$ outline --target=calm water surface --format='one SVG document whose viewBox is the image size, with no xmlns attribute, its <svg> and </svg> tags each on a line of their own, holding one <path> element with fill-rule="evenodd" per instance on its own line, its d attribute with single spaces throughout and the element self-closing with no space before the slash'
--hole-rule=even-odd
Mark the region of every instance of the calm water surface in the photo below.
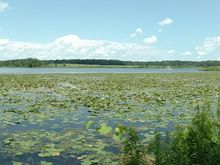
<svg viewBox="0 0 220 165">
<path fill-rule="evenodd" d="M 195 73 L 200 72 L 199 69 L 195 68 L 181 68 L 175 69 L 157 68 L 0 68 L 0 74 L 58 74 L 56 73 L 64 74 L 83 73 Z"/>
</svg>

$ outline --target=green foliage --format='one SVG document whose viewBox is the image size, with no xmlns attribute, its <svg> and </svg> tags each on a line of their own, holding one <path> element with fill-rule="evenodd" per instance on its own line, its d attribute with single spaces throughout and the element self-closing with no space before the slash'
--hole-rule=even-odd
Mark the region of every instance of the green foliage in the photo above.
<svg viewBox="0 0 220 165">
<path fill-rule="evenodd" d="M 210 67 L 205 67 L 200 70 L 204 71 L 220 71 L 220 66 L 208 66 Z"/>
<path fill-rule="evenodd" d="M 215 165 L 219 164 L 220 160 L 220 136 L 219 132 L 220 128 L 219 121 L 216 117 L 217 116 L 210 113 L 209 106 L 207 102 L 207 110 L 202 111 L 198 109 L 196 114 L 192 121 L 191 125 L 185 128 L 181 127 L 177 127 L 173 133 L 172 138 L 167 134 L 165 141 L 161 139 L 161 135 L 157 133 L 153 141 L 150 145 L 148 149 L 149 152 L 154 154 L 156 161 L 155 159 L 154 165 L 190 165 L 194 164 L 201 165 Z"/>
<path fill-rule="evenodd" d="M 122 150 L 123 154 L 121 158 L 121 164 L 126 165 L 144 165 L 146 164 L 145 155 L 145 151 L 144 147 L 141 143 L 141 141 L 135 129 L 131 128 L 130 127 L 127 131 L 126 138 L 123 143 L 123 148 Z"/>
<path fill-rule="evenodd" d="M 20 59 L 14 60 L 0 61 L 0 67 L 30 67 L 28 68 L 36 67 L 40 67 L 40 66 L 44 65 L 44 62 L 41 61 L 37 59 L 29 58 L 27 59 Z"/>
<path fill-rule="evenodd" d="M 52 64 L 56 67 L 60 65 L 63 67 L 69 66 L 68 64 L 90 65 L 101 65 L 112 66 L 110 65 L 117 66 L 134 66 L 143 68 L 150 67 L 161 67 L 163 68 L 168 66 L 173 67 L 203 67 L 203 69 L 201 70 L 208 71 L 219 70 L 220 62 L 218 61 L 177 61 L 179 60 L 173 61 L 151 61 L 147 62 L 131 61 L 110 60 L 102 59 L 78 59 L 58 60 L 47 60 L 41 61 L 36 59 L 30 58 L 26 58 L 28 59 L 19 59 L 3 61 L 0 61 L 0 66 L 7 67 L 38 67 L 43 65 L 48 66 Z"/>
<path fill-rule="evenodd" d="M 212 140 L 213 134 L 212 129 L 212 122 L 210 118 L 208 118 L 208 116 L 207 112 L 198 112 L 192 122 L 192 124 L 188 129 L 188 134 L 186 138 L 186 143 L 189 147 L 189 155 L 190 163 L 193 164 L 207 164 L 207 165 L 214 161 L 212 159 L 213 155 L 211 154 L 214 154 L 212 150 L 215 145 L 215 144 Z"/>
<path fill-rule="evenodd" d="M 89 129 L 92 125 L 93 123 L 94 125 L 94 121 L 91 121 L 91 120 L 87 122 L 86 125 L 86 129 Z"/>
<path fill-rule="evenodd" d="M 117 142 L 121 142 L 125 140 L 126 136 L 125 136 L 127 132 L 127 127 L 125 126 L 119 125 L 119 126 L 115 128 L 113 136 L 113 139 Z"/>
<path fill-rule="evenodd" d="M 98 128 L 99 133 L 103 135 L 107 135 L 111 133 L 112 131 L 112 127 L 107 125 L 106 123 L 102 123 L 99 129 Z"/>
<path fill-rule="evenodd" d="M 98 59 L 72 59 L 68 60 L 53 60 L 43 61 L 50 64 L 56 64 L 54 65 L 61 64 L 76 64 L 95 65 L 121 65 L 126 66 L 126 65 L 142 67 L 166 67 L 168 66 L 173 67 L 205 67 L 216 66 L 220 66 L 220 62 L 218 61 L 178 61 L 179 60 L 173 61 L 151 61 L 147 62 L 129 61 L 112 60 Z"/>
</svg>

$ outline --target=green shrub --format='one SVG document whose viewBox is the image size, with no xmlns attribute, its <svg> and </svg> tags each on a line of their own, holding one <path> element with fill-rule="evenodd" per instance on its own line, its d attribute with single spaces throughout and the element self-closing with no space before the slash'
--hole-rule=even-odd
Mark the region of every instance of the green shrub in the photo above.
<svg viewBox="0 0 220 165">
<path fill-rule="evenodd" d="M 190 125 L 186 127 L 177 127 L 171 137 L 168 133 L 166 136 L 166 140 L 161 139 L 162 136 L 157 132 L 154 139 L 151 143 L 147 150 L 155 156 L 155 160 L 154 164 L 157 165 L 218 165 L 220 161 L 220 130 L 219 117 L 217 117 L 219 112 L 219 106 L 217 109 L 217 115 L 215 115 L 211 112 L 209 104 L 207 102 L 206 110 L 202 111 L 201 108 L 198 108 L 197 112 Z"/>
<path fill-rule="evenodd" d="M 145 151 L 144 147 L 141 143 L 140 137 L 138 135 L 137 131 L 133 128 L 128 128 L 126 132 L 125 139 L 122 143 L 123 144 L 121 160 L 121 164 L 126 165 L 146 165 L 145 155 Z"/>
<path fill-rule="evenodd" d="M 134 128 L 130 128 L 127 130 L 127 134 L 123 143 L 123 153 L 121 159 L 121 164 L 126 165 L 141 165 L 146 164 L 147 160 L 147 155 L 145 151 L 146 149 L 149 155 L 150 154 L 154 156 L 154 161 L 149 164 L 162 165 L 220 165 L 220 99 L 219 97 L 217 108 L 212 111 L 208 102 L 204 106 L 200 107 L 198 105 L 197 111 L 195 116 L 192 120 L 191 124 L 185 127 L 177 126 L 172 134 L 167 133 L 165 138 L 161 134 L 156 132 L 154 138 L 150 144 L 145 148 L 141 143 L 140 138 Z"/>
</svg>

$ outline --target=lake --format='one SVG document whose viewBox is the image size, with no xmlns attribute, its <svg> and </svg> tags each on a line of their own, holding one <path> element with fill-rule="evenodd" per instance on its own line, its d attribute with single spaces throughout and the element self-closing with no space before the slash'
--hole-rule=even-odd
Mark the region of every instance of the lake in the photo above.
<svg viewBox="0 0 220 165">
<path fill-rule="evenodd" d="M 0 74 L 64 74 L 83 73 L 193 73 L 202 72 L 197 68 L 177 68 L 173 69 L 161 68 L 0 68 Z"/>
<path fill-rule="evenodd" d="M 149 71 L 150 69 L 55 69 L 55 71 L 63 71 L 67 70 L 84 71 L 79 74 L 36 74 L 29 75 L 19 74 L 1 74 L 0 80 L 0 164 L 9 165 L 31 164 L 42 165 L 71 165 L 90 164 L 98 162 L 111 165 L 118 162 L 121 145 L 120 136 L 114 131 L 119 129 L 123 126 L 135 128 L 138 132 L 142 140 L 146 145 L 154 136 L 155 129 L 164 135 L 168 131 L 172 131 L 176 125 L 185 125 L 189 123 L 194 115 L 197 106 L 209 101 L 211 107 L 215 110 L 218 106 L 218 98 L 220 86 L 220 74 L 215 72 L 187 73 L 183 73 L 191 69 L 176 69 L 174 73 L 181 72 L 182 74 L 162 74 L 167 72 L 163 69 L 152 69 L 150 74 L 143 74 L 127 73 L 129 71 Z M 24 69 L 18 68 L 17 73 L 48 73 L 48 71 L 54 69 Z M 124 70 L 126 74 L 99 74 L 101 73 L 85 74 L 89 71 L 96 71 L 107 71 Z M 12 70 L 6 68 L 7 73 L 15 73 L 16 69 L 12 67 Z M 153 74 L 152 70 L 163 71 L 162 73 Z M 43 70 L 47 72 L 38 72 Z"/>
</svg>

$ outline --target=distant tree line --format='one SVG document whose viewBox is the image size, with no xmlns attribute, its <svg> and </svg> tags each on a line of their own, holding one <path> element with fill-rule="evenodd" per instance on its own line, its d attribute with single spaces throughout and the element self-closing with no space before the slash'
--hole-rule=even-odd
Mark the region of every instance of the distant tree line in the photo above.
<svg viewBox="0 0 220 165">
<path fill-rule="evenodd" d="M 179 60 L 173 61 L 151 61 L 147 62 L 131 61 L 110 60 L 98 59 L 71 59 L 69 60 L 50 60 L 44 61 L 45 63 L 56 64 L 75 64 L 100 65 L 128 65 L 144 67 L 168 67 L 166 66 L 175 67 L 190 67 L 188 66 L 197 67 L 201 67 L 216 66 L 220 66 L 220 61 L 177 61 Z"/>
<path fill-rule="evenodd" d="M 131 61 L 110 60 L 98 59 L 72 59 L 70 60 L 50 60 L 44 61 L 45 63 L 56 64 L 79 64 L 98 65 L 130 65 L 144 67 L 154 67 L 152 66 L 159 67 L 164 67 L 168 66 L 173 67 L 189 67 L 187 66 L 199 67 L 218 66 L 220 66 L 220 61 L 177 61 L 179 60 L 173 61 L 151 61 L 147 62 Z"/>
<path fill-rule="evenodd" d="M 0 61 L 0 67 L 31 67 L 29 68 L 34 67 L 39 67 L 45 64 L 44 62 L 37 59 L 29 58 L 27 59 L 18 59 L 14 60 Z"/>
<path fill-rule="evenodd" d="M 97 59 L 71 59 L 69 60 L 48 60 L 44 61 L 44 62 L 52 64 L 80 64 L 95 65 L 127 65 L 126 62 L 126 61 L 115 60 L 111 60 Z"/>
<path fill-rule="evenodd" d="M 75 64 L 94 65 L 118 65 L 129 66 L 148 67 L 168 67 L 166 66 L 175 67 L 205 67 L 216 66 L 220 66 L 220 61 L 177 61 L 179 60 L 173 61 L 150 61 L 146 62 L 132 61 L 109 60 L 101 59 L 80 59 L 60 60 L 40 60 L 32 58 L 28 58 L 26 59 L 19 59 L 3 61 L 0 61 L 0 67 L 37 67 L 46 66 L 52 64 L 56 64 L 54 65 L 61 64 Z"/>
<path fill-rule="evenodd" d="M 139 62 L 140 65 L 148 67 L 147 66 L 165 67 L 167 66 L 174 67 L 190 67 L 188 66 L 197 67 L 203 67 L 216 66 L 220 66 L 220 61 L 180 61 L 177 60 L 173 61 L 160 61 L 144 62 Z"/>
</svg>

